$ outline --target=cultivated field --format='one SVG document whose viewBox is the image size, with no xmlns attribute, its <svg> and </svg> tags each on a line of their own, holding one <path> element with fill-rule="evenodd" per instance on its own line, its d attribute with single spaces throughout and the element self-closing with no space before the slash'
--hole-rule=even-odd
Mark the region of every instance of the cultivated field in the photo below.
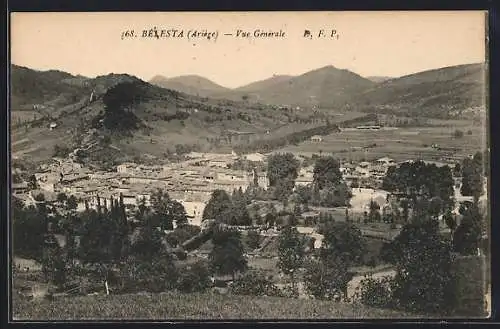
<svg viewBox="0 0 500 329">
<path fill-rule="evenodd" d="M 239 319 L 351 319 L 374 318 L 417 318 L 415 316 L 395 311 L 370 308 L 366 306 L 315 300 L 293 299 L 270 297 L 263 297 L 224 295 L 214 293 L 192 294 L 180 294 L 172 292 L 157 294 L 111 295 L 72 297 L 68 298 L 62 297 L 53 301 L 45 300 L 18 300 L 13 302 L 13 319 L 18 320 L 122 320 L 130 319 L 142 320 Z"/>
<path fill-rule="evenodd" d="M 486 141 L 484 137 L 485 127 L 474 125 L 469 121 L 458 121 L 439 121 L 440 126 L 397 128 L 392 128 L 377 130 L 342 129 L 342 132 L 324 136 L 321 142 L 307 141 L 296 146 L 291 145 L 281 149 L 277 152 L 291 152 L 308 156 L 321 153 L 332 153 L 341 158 L 359 161 L 364 159 L 368 161 L 387 156 L 397 161 L 420 158 L 424 160 L 435 161 L 450 157 L 460 159 L 483 148 Z M 456 129 L 464 133 L 463 137 L 459 138 L 452 137 Z M 433 144 L 445 149 L 432 148 Z"/>
</svg>

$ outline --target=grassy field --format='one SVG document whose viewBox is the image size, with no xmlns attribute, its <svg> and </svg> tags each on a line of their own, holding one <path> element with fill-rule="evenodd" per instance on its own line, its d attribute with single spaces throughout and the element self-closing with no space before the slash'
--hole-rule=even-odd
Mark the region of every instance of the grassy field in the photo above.
<svg viewBox="0 0 500 329">
<path fill-rule="evenodd" d="M 162 294 L 141 294 L 131 295 L 89 296 L 67 298 L 63 297 L 53 300 L 13 301 L 13 319 L 18 320 L 118 320 L 173 320 L 206 319 L 345 319 L 380 318 L 396 318 L 415 317 L 401 312 L 377 309 L 356 305 L 314 300 L 292 299 L 269 297 L 261 297 L 222 295 L 213 293 L 195 294 L 181 294 L 171 292 Z"/>
<path fill-rule="evenodd" d="M 11 123 L 14 125 L 18 123 L 19 121 L 22 122 L 28 122 L 41 117 L 41 115 L 35 111 L 25 110 L 27 111 L 11 111 L 10 115 L 11 119 Z"/>
<path fill-rule="evenodd" d="M 283 152 L 290 152 L 310 156 L 315 153 L 333 153 L 342 158 L 358 161 L 365 157 L 368 161 L 381 157 L 388 156 L 398 161 L 419 158 L 436 161 L 442 158 L 455 157 L 462 158 L 483 148 L 485 143 L 483 126 L 474 125 L 469 121 L 456 121 L 440 122 L 441 126 L 415 127 L 401 128 L 389 130 L 376 130 L 372 131 L 366 130 L 347 129 L 324 137 L 322 142 L 314 142 L 308 141 L 295 146 L 290 145 L 278 151 Z M 431 147 L 433 143 L 442 148 L 456 148 L 456 151 L 437 150 Z M 464 136 L 460 138 L 451 137 L 456 129 L 463 131 Z"/>
</svg>

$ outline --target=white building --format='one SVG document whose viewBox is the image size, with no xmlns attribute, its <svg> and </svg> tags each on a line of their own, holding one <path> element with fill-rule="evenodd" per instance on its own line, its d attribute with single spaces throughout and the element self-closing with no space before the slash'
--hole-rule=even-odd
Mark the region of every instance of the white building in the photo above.
<svg viewBox="0 0 500 329">
<path fill-rule="evenodd" d="M 323 140 L 322 136 L 316 135 L 314 136 L 312 136 L 311 139 L 312 142 L 322 142 Z"/>
<path fill-rule="evenodd" d="M 130 171 L 136 167 L 136 164 L 132 163 L 124 163 L 117 166 L 117 172 L 120 173 L 130 173 Z"/>
<path fill-rule="evenodd" d="M 263 162 L 265 160 L 266 156 L 260 153 L 251 153 L 253 154 L 248 154 L 244 156 L 246 160 L 256 162 Z"/>
</svg>

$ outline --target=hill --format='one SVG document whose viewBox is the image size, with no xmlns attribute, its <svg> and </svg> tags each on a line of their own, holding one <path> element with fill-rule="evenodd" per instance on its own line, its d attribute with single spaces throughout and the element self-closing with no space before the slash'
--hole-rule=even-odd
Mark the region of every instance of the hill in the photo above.
<svg viewBox="0 0 500 329">
<path fill-rule="evenodd" d="M 203 293 L 183 294 L 171 292 L 159 294 L 149 294 L 69 297 L 52 300 L 36 300 L 30 301 L 17 299 L 13 301 L 13 319 L 18 320 L 130 320 L 136 319 L 151 320 L 236 319 L 360 319 L 420 317 L 395 311 L 371 308 L 366 306 L 309 299 L 293 299 L 273 297 L 263 297 L 228 295 L 209 293 Z M 99 308 L 99 318 L 96 318 L 96 304 Z"/>
<path fill-rule="evenodd" d="M 233 98 L 240 98 L 244 95 L 247 95 L 249 101 L 278 105 L 302 106 L 309 107 L 315 106 L 325 108 L 337 108 L 349 103 L 352 98 L 363 91 L 373 86 L 373 82 L 347 70 L 335 68 L 334 66 L 326 66 L 295 77 L 285 76 L 278 76 L 242 87 L 234 91 Z M 227 97 L 229 95 L 221 95 Z"/>
<path fill-rule="evenodd" d="M 11 97 L 11 105 L 13 110 L 29 110 L 33 109 L 33 105 L 44 104 L 47 106 L 64 106 L 78 101 L 81 96 L 87 94 L 91 91 L 91 87 L 87 84 L 88 78 L 79 76 L 74 76 L 69 73 L 53 70 L 43 72 L 37 71 L 24 67 L 15 65 L 11 65 L 11 87 L 10 91 Z"/>
<path fill-rule="evenodd" d="M 186 75 L 177 77 L 169 78 L 159 75 L 157 75 L 149 81 L 152 84 L 163 88 L 170 89 L 181 92 L 202 97 L 208 97 L 214 94 L 227 92 L 231 89 L 229 89 L 219 85 L 208 79 L 197 75 Z"/>
<path fill-rule="evenodd" d="M 423 116 L 439 118 L 459 117 L 466 109 L 473 109 L 484 105 L 486 68 L 484 64 L 467 64 L 436 69 L 417 73 L 389 80 L 376 85 L 358 95 L 350 107 L 360 111 L 415 116 Z"/>
<path fill-rule="evenodd" d="M 386 76 L 385 76 L 370 76 L 366 78 L 373 82 L 378 83 L 383 82 L 394 78 Z"/>
<path fill-rule="evenodd" d="M 13 157 L 28 156 L 33 159 L 46 159 L 52 156 L 55 145 L 66 146 L 71 150 L 84 150 L 90 160 L 97 161 L 104 158 L 109 161 L 128 160 L 138 157 L 164 158 L 167 153 L 176 152 L 176 145 L 187 145 L 191 150 L 218 147 L 223 144 L 228 131 L 252 133 L 262 135 L 268 130 L 281 126 L 287 122 L 289 113 L 276 112 L 269 108 L 238 102 L 206 99 L 155 86 L 128 74 L 108 74 L 91 79 L 72 76 L 63 72 L 46 71 L 42 72 L 24 68 L 20 69 L 14 68 L 12 72 L 12 94 L 18 104 L 25 106 L 38 116 L 20 122 L 12 120 Z M 26 111 L 13 108 L 12 116 Z M 109 109 L 115 107 L 122 108 L 111 115 Z M 58 124 L 56 129 L 48 129 L 51 123 Z M 34 103 L 44 109 L 33 110 Z"/>
<path fill-rule="evenodd" d="M 293 77 L 294 76 L 286 75 L 275 75 L 270 78 L 259 81 L 254 82 L 234 89 L 234 91 L 245 92 L 258 92 L 267 88 L 273 87 L 274 86 L 279 83 L 286 82 L 292 79 Z"/>
</svg>

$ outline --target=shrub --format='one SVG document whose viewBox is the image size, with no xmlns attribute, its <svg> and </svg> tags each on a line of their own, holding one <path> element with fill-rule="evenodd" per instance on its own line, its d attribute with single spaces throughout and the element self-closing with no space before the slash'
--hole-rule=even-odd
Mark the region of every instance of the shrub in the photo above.
<svg viewBox="0 0 500 329">
<path fill-rule="evenodd" d="M 247 243 L 248 247 L 252 249 L 256 249 L 259 248 L 260 244 L 260 236 L 259 232 L 255 230 L 252 230 L 248 232 L 247 239 Z"/>
<path fill-rule="evenodd" d="M 131 257 L 123 264 L 120 271 L 121 275 L 121 291 L 131 292 L 144 291 L 157 293 L 175 288 L 178 276 L 178 272 L 170 255 L 164 254 L 157 258 L 154 262 L 146 261 L 142 261 L 135 258 Z"/>
<path fill-rule="evenodd" d="M 297 286 L 293 285 L 287 285 L 280 289 L 281 292 L 280 293 L 281 297 L 290 298 L 298 298 L 299 296 L 299 291 Z"/>
<path fill-rule="evenodd" d="M 264 296 L 280 296 L 281 294 L 279 288 L 266 277 L 262 272 L 255 270 L 251 270 L 242 277 L 234 282 L 231 286 L 231 292 L 235 294 L 241 295 Z"/>
<path fill-rule="evenodd" d="M 438 229 L 438 224 L 432 219 L 415 218 L 413 223 L 407 224 L 402 230 L 400 234 L 391 244 L 393 262 L 396 264 L 396 274 L 392 290 L 395 303 L 409 311 L 421 313 L 444 314 L 449 311 L 452 306 L 453 294 L 451 282 L 452 273 L 450 268 L 451 262 L 451 244 L 441 236 Z"/>
<path fill-rule="evenodd" d="M 360 282 L 360 286 L 358 287 L 354 298 L 358 301 L 365 305 L 380 308 L 390 307 L 392 304 L 392 296 L 391 287 L 393 283 L 392 278 L 388 276 L 383 277 L 378 279 L 369 274 Z"/>
<path fill-rule="evenodd" d="M 210 285 L 210 273 L 208 268 L 204 261 L 199 261 L 184 269 L 181 273 L 178 280 L 177 285 L 177 289 L 182 292 L 186 293 L 199 292 L 205 291 Z"/>
<path fill-rule="evenodd" d="M 464 136 L 464 132 L 460 130 L 457 129 L 453 134 L 453 137 L 458 138 L 462 138 Z"/>
<path fill-rule="evenodd" d="M 167 234 L 166 237 L 167 242 L 172 246 L 175 247 L 179 245 L 198 234 L 201 230 L 200 227 L 194 225 L 190 225 L 186 224 L 187 225 L 183 225 L 176 227 L 176 229 L 172 232 Z"/>
<path fill-rule="evenodd" d="M 56 144 L 54 147 L 53 154 L 54 157 L 67 157 L 71 152 L 70 148 L 64 145 L 60 145 Z"/>
<path fill-rule="evenodd" d="M 322 262 L 311 260 L 306 266 L 306 272 L 304 278 L 305 287 L 309 294 L 318 299 L 341 301 L 342 296 L 346 297 L 347 291 L 347 284 L 352 278 L 352 273 L 349 273 L 347 269 L 347 264 L 343 263 L 341 259 L 337 258 L 338 259 Z"/>
</svg>

